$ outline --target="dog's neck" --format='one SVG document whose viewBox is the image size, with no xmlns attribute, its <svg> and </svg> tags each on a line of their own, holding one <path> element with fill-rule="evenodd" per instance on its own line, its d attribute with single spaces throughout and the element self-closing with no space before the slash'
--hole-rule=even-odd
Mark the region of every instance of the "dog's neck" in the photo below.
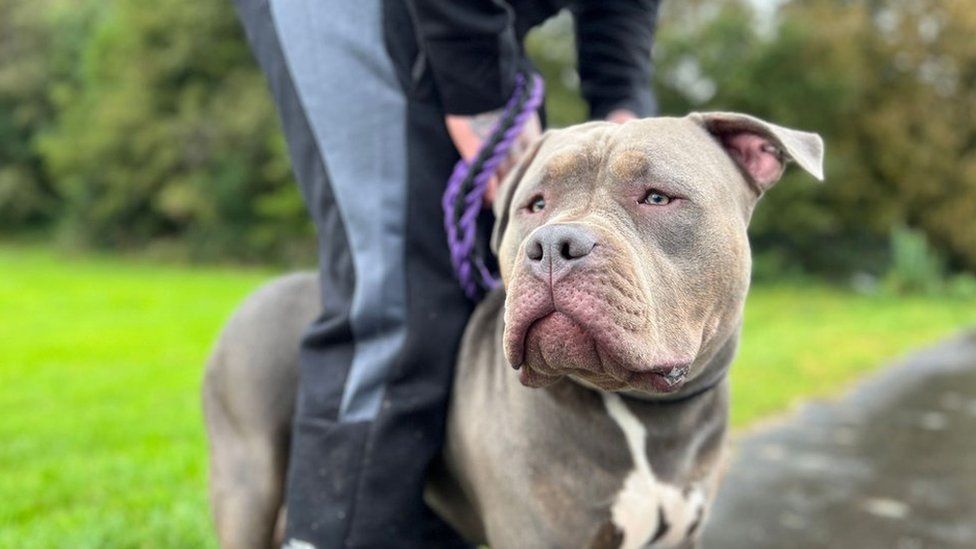
<svg viewBox="0 0 976 549">
<path fill-rule="evenodd" d="M 730 331 L 726 339 L 714 342 L 714 346 L 701 371 L 676 392 L 665 395 L 651 395 L 640 393 L 610 392 L 583 384 L 568 377 L 543 388 L 527 388 L 522 385 L 501 351 L 504 331 L 504 292 L 497 291 L 488 297 L 482 307 L 494 324 L 493 338 L 483 340 L 486 347 L 493 355 L 493 376 L 509 389 L 503 392 L 510 398 L 514 396 L 523 404 L 527 401 L 545 402 L 539 408 L 553 407 L 550 418 L 528 417 L 524 421 L 559 424 L 551 421 L 551 416 L 587 415 L 609 417 L 617 424 L 617 419 L 608 407 L 608 401 L 619 400 L 636 420 L 646 428 L 646 443 L 648 448 L 657 448 L 656 455 L 651 456 L 652 466 L 668 479 L 681 480 L 690 470 L 683 465 L 702 460 L 711 461 L 725 430 L 728 416 L 728 386 L 727 373 L 735 354 L 739 333 L 738 326 Z M 520 409 L 534 409 L 531 405 Z"/>
</svg>

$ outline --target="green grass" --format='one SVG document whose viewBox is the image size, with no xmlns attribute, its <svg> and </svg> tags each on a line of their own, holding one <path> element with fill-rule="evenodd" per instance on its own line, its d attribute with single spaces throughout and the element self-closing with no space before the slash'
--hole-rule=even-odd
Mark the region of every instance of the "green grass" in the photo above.
<svg viewBox="0 0 976 549">
<path fill-rule="evenodd" d="M 213 547 L 205 489 L 205 449 L 198 394 L 202 363 L 217 330 L 238 300 L 272 274 L 268 271 L 159 265 L 138 260 L 96 256 L 63 256 L 46 248 L 0 245 L 0 524 L 0 547 Z M 834 394 L 856 376 L 905 351 L 976 322 L 976 303 L 928 298 L 865 297 L 818 285 L 755 287 L 750 298 L 742 348 L 734 370 L 733 422 L 738 426 L 783 410 L 803 396 Z"/>
<path fill-rule="evenodd" d="M 866 296 L 828 286 L 812 284 L 754 286 L 746 306 L 745 325 L 740 349 L 732 370 L 732 422 L 737 428 L 786 409 L 806 398 L 838 394 L 860 375 L 883 365 L 887 361 L 965 328 L 976 326 L 976 299 L 962 300 L 957 298 L 924 296 L 900 297 L 885 295 Z"/>
<path fill-rule="evenodd" d="M 205 452 L 198 393 L 202 362 L 218 327 L 238 300 L 269 274 L 237 269 L 170 267 L 136 261 L 96 257 L 63 257 L 44 249 L 0 247 L 0 486 L 0 547 L 200 547 L 213 544 L 205 492 Z"/>
</svg>

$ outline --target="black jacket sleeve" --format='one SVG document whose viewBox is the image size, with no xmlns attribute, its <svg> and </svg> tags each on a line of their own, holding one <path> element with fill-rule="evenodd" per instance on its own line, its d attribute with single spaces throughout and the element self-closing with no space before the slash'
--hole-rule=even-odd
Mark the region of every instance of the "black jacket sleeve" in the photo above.
<svg viewBox="0 0 976 549">
<path fill-rule="evenodd" d="M 512 92 L 521 54 L 514 28 L 514 15 L 510 5 L 500 0 L 408 0 L 421 46 L 445 110 L 449 114 L 477 114 L 502 107 Z"/>
<path fill-rule="evenodd" d="M 657 107 L 651 87 L 652 66 L 651 53 L 659 0 L 577 0 L 572 6 L 575 23 L 581 91 L 591 109 L 590 117 L 596 119 L 603 118 L 615 109 L 626 108 L 643 117 L 655 114 Z"/>
</svg>

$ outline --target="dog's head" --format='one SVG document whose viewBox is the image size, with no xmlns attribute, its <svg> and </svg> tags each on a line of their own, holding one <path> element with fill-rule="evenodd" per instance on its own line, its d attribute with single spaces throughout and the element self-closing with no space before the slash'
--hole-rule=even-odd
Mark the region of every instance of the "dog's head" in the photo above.
<svg viewBox="0 0 976 549">
<path fill-rule="evenodd" d="M 508 361 L 519 370 L 521 383 L 539 388 L 568 374 L 605 390 L 636 390 L 651 393 L 673 392 L 695 377 L 738 328 L 749 283 L 751 262 L 746 228 L 757 199 L 779 179 L 789 158 L 821 180 L 823 145 L 818 135 L 784 128 L 745 115 L 726 113 L 696 113 L 683 118 L 653 118 L 618 124 L 596 122 L 546 133 L 506 179 L 495 205 L 497 218 L 492 245 L 497 253 L 506 290 L 504 348 Z"/>
</svg>

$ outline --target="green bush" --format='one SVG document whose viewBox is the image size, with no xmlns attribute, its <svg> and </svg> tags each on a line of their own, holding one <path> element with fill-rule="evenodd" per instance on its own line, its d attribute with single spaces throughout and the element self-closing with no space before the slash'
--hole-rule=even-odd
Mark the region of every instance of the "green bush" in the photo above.
<svg viewBox="0 0 976 549">
<path fill-rule="evenodd" d="M 313 251 L 311 226 L 291 177 L 285 146 L 263 77 L 252 60 L 229 1 L 59 0 L 0 0 L 0 106 L 0 231 L 6 234 L 53 229 L 65 242 L 116 248 L 178 248 L 180 255 L 201 258 L 277 259 L 308 258 Z"/>
<path fill-rule="evenodd" d="M 976 276 L 971 273 L 962 273 L 951 276 L 946 283 L 946 291 L 947 295 L 953 298 L 967 300 L 976 298 Z"/>
<path fill-rule="evenodd" d="M 47 172 L 37 146 L 38 137 L 56 123 L 57 111 L 54 99 L 63 90 L 65 85 L 76 80 L 80 49 L 96 14 L 95 3 L 84 4 L 59 0 L 0 0 L 0 86 L 0 231 L 11 232 L 39 229 L 52 223 L 60 213 L 61 198 Z"/>
<path fill-rule="evenodd" d="M 942 292 L 945 288 L 945 271 L 943 259 L 932 249 L 923 233 L 904 227 L 897 227 L 891 233 L 891 264 L 884 280 L 886 288 L 898 294 L 934 294 Z"/>
<path fill-rule="evenodd" d="M 114 0 L 95 26 L 83 50 L 82 81 L 59 97 L 59 125 L 42 139 L 39 146 L 62 199 L 62 231 L 99 246 L 132 247 L 160 238 L 184 238 L 194 254 L 201 256 L 271 257 L 283 255 L 287 242 L 307 242 L 310 231 L 303 205 L 291 179 L 277 122 L 262 75 L 256 68 L 228 1 Z"/>
</svg>

